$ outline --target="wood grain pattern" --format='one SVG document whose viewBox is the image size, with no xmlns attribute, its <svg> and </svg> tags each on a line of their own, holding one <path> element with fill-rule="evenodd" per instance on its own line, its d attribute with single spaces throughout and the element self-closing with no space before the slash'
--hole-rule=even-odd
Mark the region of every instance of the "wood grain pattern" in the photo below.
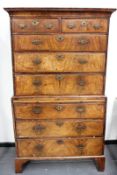
<svg viewBox="0 0 117 175">
<path fill-rule="evenodd" d="M 17 138 L 28 138 L 35 137 L 37 138 L 42 137 L 40 138 L 49 137 L 68 137 L 87 136 L 102 136 L 103 134 L 103 121 L 101 120 L 86 120 L 70 119 L 62 120 L 58 119 L 60 120 L 23 120 L 19 120 L 16 124 Z"/>
<path fill-rule="evenodd" d="M 98 51 L 102 52 L 106 51 L 106 47 L 107 39 L 106 35 L 90 34 L 60 34 L 56 35 L 14 35 L 13 37 L 14 47 L 14 51 L 46 51 L 68 51 Z M 39 44 L 33 44 L 33 42 L 35 42 Z M 59 39 L 60 37 L 60 41 Z M 62 38 L 64 39 L 61 39 Z"/>
<path fill-rule="evenodd" d="M 12 32 L 15 33 L 41 33 L 46 32 L 44 33 L 58 32 L 60 31 L 59 22 L 59 20 L 57 19 L 41 19 L 37 17 L 38 18 L 31 18 L 23 19 L 25 18 L 21 19 L 23 18 L 19 19 L 14 19 L 13 17 L 12 24 Z"/>
<path fill-rule="evenodd" d="M 107 32 L 108 30 L 108 20 L 106 19 L 88 19 L 82 18 L 84 19 L 63 19 L 62 22 L 62 32 L 68 32 L 72 33 L 81 32 L 89 32 L 87 33 L 93 32 L 97 33 L 99 32 L 103 33 L 101 32 Z"/>
<path fill-rule="evenodd" d="M 97 138 L 85 138 L 59 139 L 45 139 L 47 140 L 41 139 L 32 139 L 34 140 L 28 139 L 18 139 L 17 141 L 18 143 L 19 157 L 56 157 L 61 156 L 59 157 L 74 156 L 89 156 L 102 155 L 103 151 L 103 139 L 99 137 Z M 61 139 L 61 143 L 60 141 Z"/>
<path fill-rule="evenodd" d="M 104 118 L 105 108 L 105 104 L 101 102 L 91 103 L 82 102 L 78 103 L 76 102 L 65 104 L 67 103 L 56 103 L 52 104 L 51 102 L 49 103 L 29 103 L 28 101 L 25 103 L 22 102 L 18 103 L 14 102 L 14 107 L 15 117 L 18 119 L 48 119 L 65 118 Z"/>
<path fill-rule="evenodd" d="M 103 75 L 99 74 L 93 74 L 89 75 L 79 74 L 42 74 L 44 75 L 38 74 L 40 75 L 15 75 L 16 93 L 15 95 L 49 95 L 47 94 L 54 95 L 97 95 L 97 94 L 100 95 L 103 93 L 103 83 L 104 79 Z"/>
<path fill-rule="evenodd" d="M 94 53 L 96 54 L 90 53 L 76 53 L 78 52 L 72 53 L 60 52 L 54 53 L 50 53 L 47 52 L 43 53 L 14 53 L 14 66 L 15 72 L 33 73 L 44 72 L 105 72 L 105 54 L 103 53 Z"/>
</svg>

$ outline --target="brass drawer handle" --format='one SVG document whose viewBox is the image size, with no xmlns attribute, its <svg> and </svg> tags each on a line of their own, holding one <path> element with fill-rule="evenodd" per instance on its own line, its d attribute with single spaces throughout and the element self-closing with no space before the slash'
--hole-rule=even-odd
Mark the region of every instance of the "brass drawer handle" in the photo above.
<svg viewBox="0 0 117 175">
<path fill-rule="evenodd" d="M 70 23 L 66 26 L 70 29 L 72 29 L 76 27 L 75 23 Z"/>
<path fill-rule="evenodd" d="M 86 126 L 81 124 L 78 124 L 76 128 L 77 133 L 78 132 L 82 132 L 82 131 L 86 130 Z"/>
<path fill-rule="evenodd" d="M 33 61 L 34 66 L 35 65 L 39 65 L 41 62 L 40 58 L 35 58 Z"/>
<path fill-rule="evenodd" d="M 32 43 L 34 45 L 41 45 L 43 42 L 40 40 L 33 40 Z"/>
<path fill-rule="evenodd" d="M 64 36 L 60 35 L 58 35 L 57 37 L 56 35 L 56 40 L 60 42 L 64 40 Z"/>
<path fill-rule="evenodd" d="M 64 144 L 64 141 L 60 139 L 56 141 L 58 145 L 59 144 Z"/>
<path fill-rule="evenodd" d="M 84 38 L 80 38 L 82 39 L 79 39 L 78 44 L 83 45 L 87 45 L 89 42 L 89 40 Z"/>
<path fill-rule="evenodd" d="M 43 111 L 42 110 L 40 106 L 36 106 L 32 108 L 32 112 L 35 114 L 39 114 Z"/>
<path fill-rule="evenodd" d="M 39 145 L 36 145 L 35 149 L 36 147 L 36 150 L 41 151 L 43 150 L 44 146 L 41 144 L 37 144 Z"/>
<path fill-rule="evenodd" d="M 33 82 L 32 82 L 34 86 L 40 86 L 42 84 L 41 80 L 33 80 Z"/>
<path fill-rule="evenodd" d="M 59 81 L 64 79 L 64 76 L 60 74 L 57 74 L 56 76 L 56 80 L 60 80 Z"/>
<path fill-rule="evenodd" d="M 76 108 L 76 111 L 80 113 L 84 113 L 85 111 L 85 107 L 84 106 L 80 106 Z"/>
<path fill-rule="evenodd" d="M 81 58 L 81 59 L 78 60 L 79 64 L 87 64 L 89 62 L 86 60 Z"/>
<path fill-rule="evenodd" d="M 83 80 L 79 80 L 78 82 L 79 86 L 85 86 L 85 81 Z"/>
<path fill-rule="evenodd" d="M 22 29 L 24 29 L 28 26 L 27 25 L 22 23 L 20 25 L 19 23 L 19 27 Z"/>
<path fill-rule="evenodd" d="M 61 127 L 64 123 L 62 120 L 57 120 L 56 123 L 57 126 Z"/>
<path fill-rule="evenodd" d="M 85 146 L 83 144 L 79 144 L 75 146 L 77 147 L 77 148 L 81 150 L 83 150 Z"/>
<path fill-rule="evenodd" d="M 33 127 L 33 130 L 37 132 L 40 131 L 38 132 L 45 130 L 45 126 L 39 125 L 37 125 Z"/>
<path fill-rule="evenodd" d="M 35 26 L 39 24 L 39 20 L 36 19 L 32 21 L 32 25 Z"/>
<path fill-rule="evenodd" d="M 64 55 L 60 54 L 57 54 L 56 57 L 58 61 L 60 61 L 64 59 Z"/>
<path fill-rule="evenodd" d="M 45 23 L 45 28 L 48 29 L 52 29 L 53 28 L 53 24 L 49 23 L 47 23 L 46 25 Z"/>
<path fill-rule="evenodd" d="M 65 108 L 61 105 L 57 105 L 56 107 L 55 105 L 55 108 L 57 111 L 61 111 Z"/>
<path fill-rule="evenodd" d="M 101 25 L 97 23 L 98 24 L 94 24 L 93 27 L 95 30 L 98 30 L 103 27 Z"/>
</svg>

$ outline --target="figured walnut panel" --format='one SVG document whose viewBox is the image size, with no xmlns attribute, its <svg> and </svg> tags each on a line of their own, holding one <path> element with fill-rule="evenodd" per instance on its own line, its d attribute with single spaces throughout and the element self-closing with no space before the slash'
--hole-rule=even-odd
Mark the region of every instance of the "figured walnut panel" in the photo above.
<svg viewBox="0 0 117 175">
<path fill-rule="evenodd" d="M 42 137 L 68 137 L 87 136 L 102 136 L 103 134 L 103 121 L 101 120 L 87 120 L 69 119 L 63 120 L 57 119 L 59 120 L 23 120 L 17 121 L 16 125 L 17 137 L 19 138 L 23 138 L 28 137 L 26 138 L 37 137 L 35 138 Z"/>
<path fill-rule="evenodd" d="M 76 156 L 89 156 L 102 155 L 103 153 L 103 139 L 98 137 L 99 138 L 85 138 L 77 139 L 79 138 L 65 139 L 35 139 L 27 139 L 17 140 L 19 155 L 19 157 L 57 157 Z"/>
<path fill-rule="evenodd" d="M 107 43 L 107 37 L 106 35 L 90 34 L 60 34 L 56 35 L 15 35 L 13 36 L 14 46 L 14 51 L 43 51 L 47 50 L 48 51 L 81 51 L 106 51 Z"/>
<path fill-rule="evenodd" d="M 87 103 L 83 102 L 79 103 L 67 103 L 69 104 L 61 103 L 57 103 L 53 104 L 49 103 L 27 103 L 15 103 L 14 101 L 14 107 L 15 117 L 18 119 L 48 119 L 65 118 L 104 118 L 105 108 L 105 104 L 99 102 L 95 103 Z"/>
<path fill-rule="evenodd" d="M 86 53 L 62 53 L 50 53 L 44 52 L 46 53 L 14 53 L 14 64 L 15 72 L 33 73 L 42 72 L 105 72 L 105 62 L 106 62 L 104 53 L 94 53 L 96 54 Z"/>
<path fill-rule="evenodd" d="M 62 32 L 74 33 L 79 32 L 84 32 L 91 33 L 89 32 L 93 33 L 91 32 L 99 33 L 106 32 L 104 33 L 108 32 L 108 19 L 100 19 L 102 18 L 94 19 L 88 19 L 82 18 L 84 19 L 63 19 L 62 22 Z"/>
<path fill-rule="evenodd" d="M 37 17 L 38 18 L 25 18 L 27 19 L 23 18 L 19 19 L 13 18 L 12 23 L 12 32 L 15 33 L 45 33 L 43 32 L 48 33 L 49 33 L 53 32 L 51 33 L 59 32 L 60 30 L 59 23 L 58 19 L 41 19 Z"/>
<path fill-rule="evenodd" d="M 100 95 L 103 93 L 103 89 L 104 77 L 102 74 L 89 74 L 91 75 L 85 74 L 46 74 L 40 75 L 42 74 L 38 75 L 15 75 L 15 80 L 16 90 L 15 95 L 48 95 L 46 94 L 53 95 L 96 95 Z"/>
</svg>

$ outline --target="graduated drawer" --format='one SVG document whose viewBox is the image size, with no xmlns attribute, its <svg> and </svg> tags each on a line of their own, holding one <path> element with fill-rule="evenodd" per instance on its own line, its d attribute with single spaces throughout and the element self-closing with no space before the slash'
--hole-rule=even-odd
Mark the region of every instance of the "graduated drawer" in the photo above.
<svg viewBox="0 0 117 175">
<path fill-rule="evenodd" d="M 102 32 L 107 33 L 108 31 L 108 19 L 96 18 L 98 19 L 63 19 L 62 22 L 62 32 L 74 33 L 77 32 L 85 32 L 89 33 L 92 32 L 99 33 L 97 32 L 102 33 Z"/>
<path fill-rule="evenodd" d="M 75 156 L 73 157 L 80 156 L 89 156 L 102 155 L 103 153 L 103 138 L 99 137 L 97 138 L 72 138 L 54 139 L 19 139 L 17 140 L 18 154 L 19 157 L 40 157 L 70 157 Z"/>
<path fill-rule="evenodd" d="M 13 100 L 14 114 L 16 119 L 47 119 L 66 118 L 95 118 L 93 119 L 100 118 L 104 118 L 105 112 L 105 103 L 100 101 L 96 102 L 86 102 L 88 101 L 83 102 L 72 102 L 64 103 L 66 102 L 60 103 L 54 102 L 53 104 L 52 102 L 46 103 L 41 103 L 34 101 L 36 102 L 28 102 L 28 100 L 25 102 L 18 102 Z M 73 100 L 75 101 L 75 99 Z"/>
<path fill-rule="evenodd" d="M 60 34 L 56 35 L 52 34 L 54 35 L 13 35 L 14 51 L 53 51 L 106 51 L 107 45 L 107 37 L 106 35 L 90 34 Z"/>
<path fill-rule="evenodd" d="M 103 74 L 48 74 L 30 75 L 26 75 L 16 74 L 15 77 L 15 95 L 48 95 L 46 94 L 53 95 L 87 95 L 89 94 L 91 95 L 98 94 L 96 95 L 103 94 L 104 86 L 104 78 Z"/>
<path fill-rule="evenodd" d="M 59 52 L 55 53 L 50 53 L 44 52 L 46 53 L 14 53 L 14 64 L 15 72 L 33 73 L 34 72 L 104 72 L 105 70 L 105 61 L 106 61 L 104 53 L 81 53 L 63 53 Z"/>
<path fill-rule="evenodd" d="M 32 18 L 13 18 L 12 21 L 12 32 L 15 33 L 52 33 L 59 32 L 60 28 L 59 30 L 59 23 L 58 19 L 48 19 L 44 18 L 46 19 Z"/>
<path fill-rule="evenodd" d="M 104 123 L 103 120 L 89 120 L 71 119 L 59 119 L 55 120 L 18 120 L 16 123 L 16 128 L 17 138 L 26 138 L 37 137 L 35 138 L 42 137 L 68 137 L 87 136 L 102 136 L 103 134 L 103 127 Z"/>
</svg>

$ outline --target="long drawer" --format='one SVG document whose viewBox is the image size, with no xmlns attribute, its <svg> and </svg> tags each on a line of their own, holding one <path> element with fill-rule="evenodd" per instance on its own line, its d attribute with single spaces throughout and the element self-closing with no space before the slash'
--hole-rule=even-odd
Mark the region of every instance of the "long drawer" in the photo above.
<svg viewBox="0 0 117 175">
<path fill-rule="evenodd" d="M 36 102 L 36 98 L 34 102 L 31 103 L 27 98 L 27 100 L 26 102 L 22 102 L 14 101 L 13 99 L 13 103 L 15 118 L 18 119 L 47 119 L 72 118 L 86 118 L 86 119 L 90 118 L 95 119 L 97 118 L 104 119 L 105 111 L 105 103 L 100 101 L 96 102 L 94 101 L 92 102 L 93 101 L 86 102 L 88 101 L 76 102 L 74 98 L 74 102 L 71 102 L 73 101 L 67 103 L 65 102 L 60 103 L 56 100 L 54 103 L 50 102 Z"/>
<path fill-rule="evenodd" d="M 42 53 L 31 52 L 29 53 L 14 53 L 14 66 L 15 72 L 33 73 L 44 72 L 105 72 L 105 61 L 106 63 L 105 54 L 103 53 L 94 53 L 96 54 L 90 53 L 80 53 L 74 52 L 76 53 L 69 52 L 71 53 L 66 52 L 62 52 L 50 53 L 46 52 Z"/>
<path fill-rule="evenodd" d="M 59 34 L 57 35 L 13 35 L 13 39 L 14 51 L 53 51 L 94 51 L 92 52 L 97 51 L 103 52 L 106 51 L 107 45 L 107 37 L 106 35 L 92 34 Z"/>
<path fill-rule="evenodd" d="M 18 156 L 21 157 L 59 157 L 63 157 L 67 156 L 70 157 L 75 156 L 73 157 L 80 156 L 93 156 L 102 155 L 103 153 L 103 138 L 99 137 L 97 138 L 80 138 L 54 139 L 18 139 L 17 141 L 18 151 Z"/>
<path fill-rule="evenodd" d="M 103 120 L 87 120 L 69 119 L 61 119 L 56 120 L 18 120 L 16 123 L 16 128 L 17 138 L 26 138 L 37 137 L 35 138 L 44 137 L 68 137 L 87 136 L 102 136 L 103 134 L 103 124 L 104 124 Z"/>
<path fill-rule="evenodd" d="M 53 95 L 95 95 L 99 95 L 103 94 L 104 87 L 104 78 L 103 74 L 46 74 L 28 75 L 24 75 L 16 74 L 15 77 L 15 84 L 16 86 L 15 91 L 15 95 L 48 95 L 46 94 Z"/>
</svg>

